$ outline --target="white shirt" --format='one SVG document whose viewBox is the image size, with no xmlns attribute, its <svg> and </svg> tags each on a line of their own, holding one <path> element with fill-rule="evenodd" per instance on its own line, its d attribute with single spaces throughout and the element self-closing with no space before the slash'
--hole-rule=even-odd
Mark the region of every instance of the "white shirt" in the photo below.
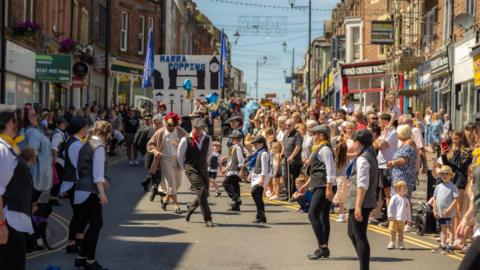
<svg viewBox="0 0 480 270">
<path fill-rule="evenodd" d="M 398 120 L 401 114 L 399 107 L 396 105 L 394 105 L 390 112 L 391 113 L 395 113 L 395 116 L 393 120 Z"/>
<path fill-rule="evenodd" d="M 341 106 L 341 109 L 345 110 L 345 112 L 349 115 L 353 113 L 354 111 L 354 105 L 350 102 L 346 104 Z"/>
<path fill-rule="evenodd" d="M 332 151 L 330 147 L 322 147 L 319 151 L 317 157 L 317 158 L 325 164 L 327 177 L 327 183 L 332 183 L 330 184 L 336 185 L 336 169 Z"/>
<path fill-rule="evenodd" d="M 95 149 L 93 157 L 93 181 L 95 184 L 99 183 L 103 183 L 105 182 L 105 178 L 104 174 L 105 170 L 105 147 L 99 147 Z M 75 193 L 74 200 L 74 204 L 81 204 L 85 202 L 88 198 L 90 196 L 91 192 L 85 191 L 80 191 L 76 190 Z"/>
<path fill-rule="evenodd" d="M 60 150 L 59 148 L 62 143 L 66 142 L 66 137 L 62 130 L 57 129 L 52 136 L 52 140 L 51 138 L 52 144 L 52 150 L 56 151 L 60 156 Z M 64 166 L 64 159 L 57 157 L 56 159 L 56 163 L 60 164 L 63 168 Z"/>
<path fill-rule="evenodd" d="M 277 135 L 276 136 L 277 141 L 279 142 L 283 142 L 285 135 L 285 131 L 280 131 L 282 130 L 278 131 Z"/>
<path fill-rule="evenodd" d="M 413 127 L 412 130 L 412 138 L 416 145 L 416 148 L 419 149 L 423 148 L 424 146 L 423 140 L 423 136 L 421 130 L 419 128 L 415 127 Z"/>
<path fill-rule="evenodd" d="M 4 195 L 7 187 L 13 177 L 14 171 L 18 163 L 17 158 L 11 153 L 10 146 L 4 140 L 0 139 L 1 143 L 0 144 L 0 196 Z M 11 227 L 17 231 L 32 234 L 33 232 L 33 228 L 31 218 L 27 215 L 23 213 L 15 211 L 9 211 L 7 205 L 5 205 L 3 210 L 5 219 Z"/>
<path fill-rule="evenodd" d="M 176 157 L 177 155 L 177 149 L 179 141 L 180 140 L 176 128 L 173 132 L 169 132 L 166 128 L 165 130 L 164 137 L 164 142 L 162 150 L 162 156 L 167 157 Z"/>
<path fill-rule="evenodd" d="M 302 159 L 307 159 L 310 157 L 312 145 L 313 145 L 313 136 L 306 134 L 304 137 L 302 145 Z"/>
<path fill-rule="evenodd" d="M 243 167 L 245 162 L 243 154 L 243 149 L 237 144 L 235 150 L 238 162 L 238 167 L 241 168 Z M 238 175 L 239 171 L 232 171 L 228 170 L 227 175 L 228 176 L 234 175 Z M 231 164 L 232 160 L 232 158 L 230 158 L 228 163 L 227 166 L 229 168 Z"/>
<path fill-rule="evenodd" d="M 184 136 L 180 141 L 177 151 L 177 157 L 179 164 L 182 169 L 184 169 L 185 161 L 185 156 L 188 145 L 186 136 L 185 138 Z M 209 160 L 212 154 L 212 141 L 211 138 L 209 142 L 208 149 L 207 160 Z M 197 148 L 200 150 L 204 140 L 207 136 L 204 132 L 201 138 L 200 139 L 198 145 L 197 143 Z M 192 133 L 190 133 L 189 135 L 190 139 L 192 137 Z"/>
<path fill-rule="evenodd" d="M 369 177 L 370 164 L 367 159 L 361 156 L 359 156 L 356 161 L 355 167 L 356 165 L 357 179 L 357 188 L 361 188 L 365 190 L 368 190 L 369 186 Z"/>
<path fill-rule="evenodd" d="M 77 137 L 79 136 L 75 135 L 76 136 L 78 140 L 71 144 L 69 148 L 68 149 L 68 153 L 67 153 L 71 163 L 75 168 L 77 168 L 79 152 L 83 145 L 82 141 Z M 63 179 L 68 181 L 62 181 L 62 183 L 60 191 L 61 194 L 66 192 L 70 190 L 73 186 L 76 180 L 76 179 Z M 77 174 L 77 178 L 78 178 L 78 172 Z"/>
<path fill-rule="evenodd" d="M 388 208 L 388 218 L 392 218 L 393 220 L 400 221 L 406 221 L 411 222 L 411 217 L 409 201 L 406 197 L 401 197 L 400 195 L 396 194 L 391 197 L 390 202 Z"/>
<path fill-rule="evenodd" d="M 387 162 L 392 160 L 395 153 L 398 149 L 398 139 L 396 129 L 392 128 L 387 132 L 382 132 L 382 133 L 379 138 L 388 143 L 388 147 L 381 149 L 379 149 L 379 152 L 377 157 L 378 167 L 381 169 L 387 169 L 387 165 L 386 167 Z"/>
<path fill-rule="evenodd" d="M 260 180 L 260 179 L 263 175 L 264 177 L 263 187 L 267 186 L 270 178 L 270 169 L 269 171 L 270 164 L 269 160 L 270 156 L 268 152 L 264 151 L 260 156 L 261 160 L 261 173 L 259 174 L 254 173 L 254 170 L 251 170 L 251 185 L 252 187 L 256 185 L 257 185 Z"/>
</svg>

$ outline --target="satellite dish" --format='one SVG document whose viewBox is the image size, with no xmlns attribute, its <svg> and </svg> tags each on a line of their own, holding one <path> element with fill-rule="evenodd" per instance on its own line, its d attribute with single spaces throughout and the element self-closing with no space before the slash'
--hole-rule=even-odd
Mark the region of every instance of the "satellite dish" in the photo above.
<svg viewBox="0 0 480 270">
<path fill-rule="evenodd" d="M 474 22 L 474 18 L 471 14 L 467 13 L 462 13 L 454 17 L 454 24 L 466 30 L 470 29 L 473 26 Z"/>
</svg>

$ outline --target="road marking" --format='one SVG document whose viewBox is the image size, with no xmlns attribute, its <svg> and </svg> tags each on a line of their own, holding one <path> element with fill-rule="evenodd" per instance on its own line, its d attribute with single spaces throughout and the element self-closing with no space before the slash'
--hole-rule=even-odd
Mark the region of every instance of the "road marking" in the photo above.
<svg viewBox="0 0 480 270">
<path fill-rule="evenodd" d="M 55 213 L 51 213 L 51 218 L 61 225 L 65 231 L 66 232 L 64 238 L 60 241 L 50 246 L 55 249 L 50 250 L 33 252 L 27 255 L 26 258 L 28 260 L 41 256 L 60 251 L 64 249 L 68 241 L 68 228 L 69 220 L 68 222 L 65 218 Z"/>
<path fill-rule="evenodd" d="M 411 244 L 424 248 L 429 249 L 435 249 L 439 247 L 434 244 L 405 234 L 404 237 L 404 241 Z M 274 205 L 279 205 L 289 209 L 298 210 L 298 206 L 294 204 L 286 202 L 268 199 L 264 198 L 264 201 Z M 380 226 L 376 225 L 369 225 L 368 228 L 370 231 L 390 237 L 390 232 L 386 229 Z M 464 256 L 463 254 L 454 253 L 452 254 L 447 254 L 448 257 L 461 261 L 463 260 Z M 333 222 L 337 219 L 338 215 L 334 214 L 330 214 L 330 218 Z M 252 197 L 250 193 L 241 193 L 241 196 L 250 198 Z"/>
</svg>

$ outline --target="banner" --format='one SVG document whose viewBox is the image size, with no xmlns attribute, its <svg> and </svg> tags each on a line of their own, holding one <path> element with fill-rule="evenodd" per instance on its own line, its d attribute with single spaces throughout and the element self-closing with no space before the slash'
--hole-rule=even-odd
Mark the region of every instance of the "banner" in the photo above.
<svg viewBox="0 0 480 270">
<path fill-rule="evenodd" d="M 394 22 L 392 21 L 372 21 L 371 24 L 371 44 L 389 45 L 393 45 L 394 41 Z"/>
<path fill-rule="evenodd" d="M 474 80 L 474 86 L 476 87 L 480 87 L 480 53 L 473 56 L 473 62 Z"/>
<path fill-rule="evenodd" d="M 51 82 L 70 83 L 72 76 L 72 55 L 56 55 L 40 54 L 36 54 L 36 80 L 41 81 Z"/>
</svg>

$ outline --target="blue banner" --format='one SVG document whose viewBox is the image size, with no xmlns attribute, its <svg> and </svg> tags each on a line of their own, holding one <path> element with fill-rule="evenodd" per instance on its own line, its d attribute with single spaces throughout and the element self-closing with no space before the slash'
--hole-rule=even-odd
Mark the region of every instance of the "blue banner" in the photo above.
<svg viewBox="0 0 480 270">
<path fill-rule="evenodd" d="M 220 57 L 221 61 L 220 66 L 220 88 L 223 89 L 224 87 L 224 83 L 225 69 L 228 63 L 227 61 L 228 57 L 228 51 L 226 39 L 225 35 L 223 30 L 222 29 L 221 38 L 221 52 Z"/>
<path fill-rule="evenodd" d="M 144 66 L 144 71 L 142 81 L 142 89 L 153 86 L 152 85 L 152 78 L 151 80 L 154 70 L 154 42 L 153 29 L 150 29 L 149 32 L 147 48 L 146 56 Z"/>
</svg>

